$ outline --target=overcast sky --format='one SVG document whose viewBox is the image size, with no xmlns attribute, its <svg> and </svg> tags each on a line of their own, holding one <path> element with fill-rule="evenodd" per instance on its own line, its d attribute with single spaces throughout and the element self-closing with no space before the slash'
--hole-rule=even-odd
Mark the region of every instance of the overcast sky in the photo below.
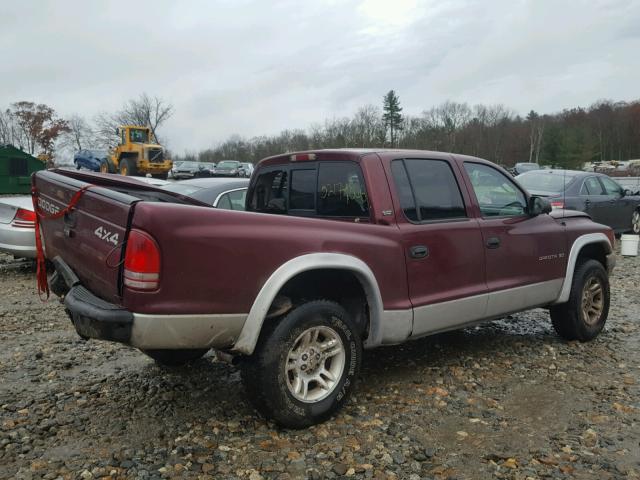
<svg viewBox="0 0 640 480">
<path fill-rule="evenodd" d="M 144 92 L 164 98 L 175 106 L 175 114 L 162 132 L 175 152 L 204 149 L 236 133 L 242 136 L 274 134 L 285 128 L 303 128 L 330 117 L 351 115 L 361 104 L 381 104 L 383 93 L 395 89 L 407 114 L 417 114 L 445 100 L 474 103 L 502 103 L 525 115 L 531 108 L 548 114 L 572 106 L 586 106 L 598 99 L 632 100 L 640 98 L 640 0 L 575 1 L 549 0 L 464 1 L 428 0 L 198 1 L 25 1 L 3 1 L 0 7 L 0 108 L 20 99 L 50 104 L 63 116 L 77 113 L 90 118 L 100 111 L 116 111 L 123 102 Z"/>
</svg>

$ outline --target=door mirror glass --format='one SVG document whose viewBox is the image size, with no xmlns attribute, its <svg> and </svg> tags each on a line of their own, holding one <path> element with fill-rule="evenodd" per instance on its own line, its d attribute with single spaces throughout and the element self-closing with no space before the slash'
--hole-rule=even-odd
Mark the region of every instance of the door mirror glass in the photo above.
<svg viewBox="0 0 640 480">
<path fill-rule="evenodd" d="M 540 197 L 536 196 L 532 196 L 529 200 L 528 210 L 531 216 L 537 216 L 541 214 L 547 214 L 552 211 L 552 207 L 550 203 L 547 199 Z"/>
</svg>

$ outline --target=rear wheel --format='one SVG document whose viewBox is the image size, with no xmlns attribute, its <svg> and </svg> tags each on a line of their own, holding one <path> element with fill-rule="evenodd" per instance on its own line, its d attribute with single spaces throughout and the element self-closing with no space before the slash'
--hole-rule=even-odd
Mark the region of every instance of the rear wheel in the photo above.
<svg viewBox="0 0 640 480">
<path fill-rule="evenodd" d="M 631 231 L 635 234 L 640 234 L 640 211 L 637 210 L 633 212 L 631 220 Z"/>
<path fill-rule="evenodd" d="M 157 179 L 166 180 L 168 179 L 168 171 L 167 173 L 153 174 L 152 173 L 152 177 Z"/>
<path fill-rule="evenodd" d="M 567 340 L 578 340 L 583 342 L 591 340 L 598 336 L 604 327 L 608 316 L 610 297 L 609 282 L 606 270 L 599 261 L 589 259 L 578 264 L 574 273 L 571 291 L 568 302 L 551 307 L 550 312 L 552 322 L 555 329 L 560 336 Z"/>
<path fill-rule="evenodd" d="M 147 355 L 153 359 L 159 364 L 165 366 L 180 366 L 195 362 L 206 354 L 208 350 L 206 349 L 180 349 L 176 350 L 166 349 L 154 349 L 150 350 L 141 350 Z"/>
<path fill-rule="evenodd" d="M 270 320 L 264 327 L 254 353 L 241 364 L 243 382 L 249 398 L 262 414 L 283 426 L 291 428 L 304 428 L 325 420 L 342 407 L 354 386 L 361 362 L 362 344 L 360 337 L 348 313 L 339 305 L 331 301 L 320 300 L 309 302 L 293 310 L 280 320 Z"/>
<path fill-rule="evenodd" d="M 119 173 L 124 176 L 133 176 L 137 175 L 137 168 L 136 161 L 133 159 L 126 158 L 120 160 L 120 164 Z"/>
</svg>

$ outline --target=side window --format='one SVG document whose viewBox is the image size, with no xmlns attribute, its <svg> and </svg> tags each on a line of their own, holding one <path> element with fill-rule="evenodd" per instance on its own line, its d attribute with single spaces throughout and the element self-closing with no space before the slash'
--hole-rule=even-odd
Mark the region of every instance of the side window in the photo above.
<svg viewBox="0 0 640 480">
<path fill-rule="evenodd" d="M 289 200 L 289 210 L 299 209 L 300 210 L 315 210 L 315 204 L 317 171 L 314 169 L 308 169 L 304 170 L 291 170 L 291 184 Z"/>
<path fill-rule="evenodd" d="M 526 198 L 522 191 L 509 179 L 503 174 L 494 168 L 481 164 L 464 162 L 465 168 L 469 176 L 480 207 L 481 213 L 483 217 L 492 217 L 519 216 L 526 213 Z"/>
<path fill-rule="evenodd" d="M 328 217 L 369 217 L 368 198 L 365 185 L 359 165 L 352 162 L 323 162 L 319 164 L 317 191 L 317 215 Z"/>
<path fill-rule="evenodd" d="M 392 172 L 400 200 L 401 206 L 407 218 L 412 221 L 423 221 L 462 218 L 466 218 L 466 212 L 461 193 L 454 174 L 448 162 L 440 160 L 410 159 L 392 161 Z"/>
<path fill-rule="evenodd" d="M 286 199 L 287 185 L 287 171 L 283 170 L 270 170 L 260 174 L 257 179 L 255 187 L 251 201 L 250 208 L 253 211 L 268 213 L 287 213 Z"/>
<path fill-rule="evenodd" d="M 584 182 L 579 195 L 604 195 L 604 191 L 603 188 L 596 177 L 588 177 Z"/>
<path fill-rule="evenodd" d="M 599 177 L 605 189 L 607 195 L 621 196 L 622 192 L 622 188 L 619 184 L 607 177 Z"/>
</svg>

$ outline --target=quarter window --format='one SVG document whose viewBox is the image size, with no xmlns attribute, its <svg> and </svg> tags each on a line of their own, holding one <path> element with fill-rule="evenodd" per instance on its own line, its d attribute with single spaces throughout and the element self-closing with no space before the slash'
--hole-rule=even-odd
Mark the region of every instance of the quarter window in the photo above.
<svg viewBox="0 0 640 480">
<path fill-rule="evenodd" d="M 220 197 L 218 201 L 217 208 L 233 210 L 245 210 L 245 199 L 247 190 L 243 189 L 241 190 L 233 191 L 226 193 Z"/>
<path fill-rule="evenodd" d="M 503 174 L 497 170 L 486 165 L 474 163 L 465 163 L 465 168 L 470 178 L 483 217 L 499 217 L 520 216 L 526 213 L 527 209 L 526 204 L 526 198 L 522 191 L 509 179 Z"/>
</svg>

